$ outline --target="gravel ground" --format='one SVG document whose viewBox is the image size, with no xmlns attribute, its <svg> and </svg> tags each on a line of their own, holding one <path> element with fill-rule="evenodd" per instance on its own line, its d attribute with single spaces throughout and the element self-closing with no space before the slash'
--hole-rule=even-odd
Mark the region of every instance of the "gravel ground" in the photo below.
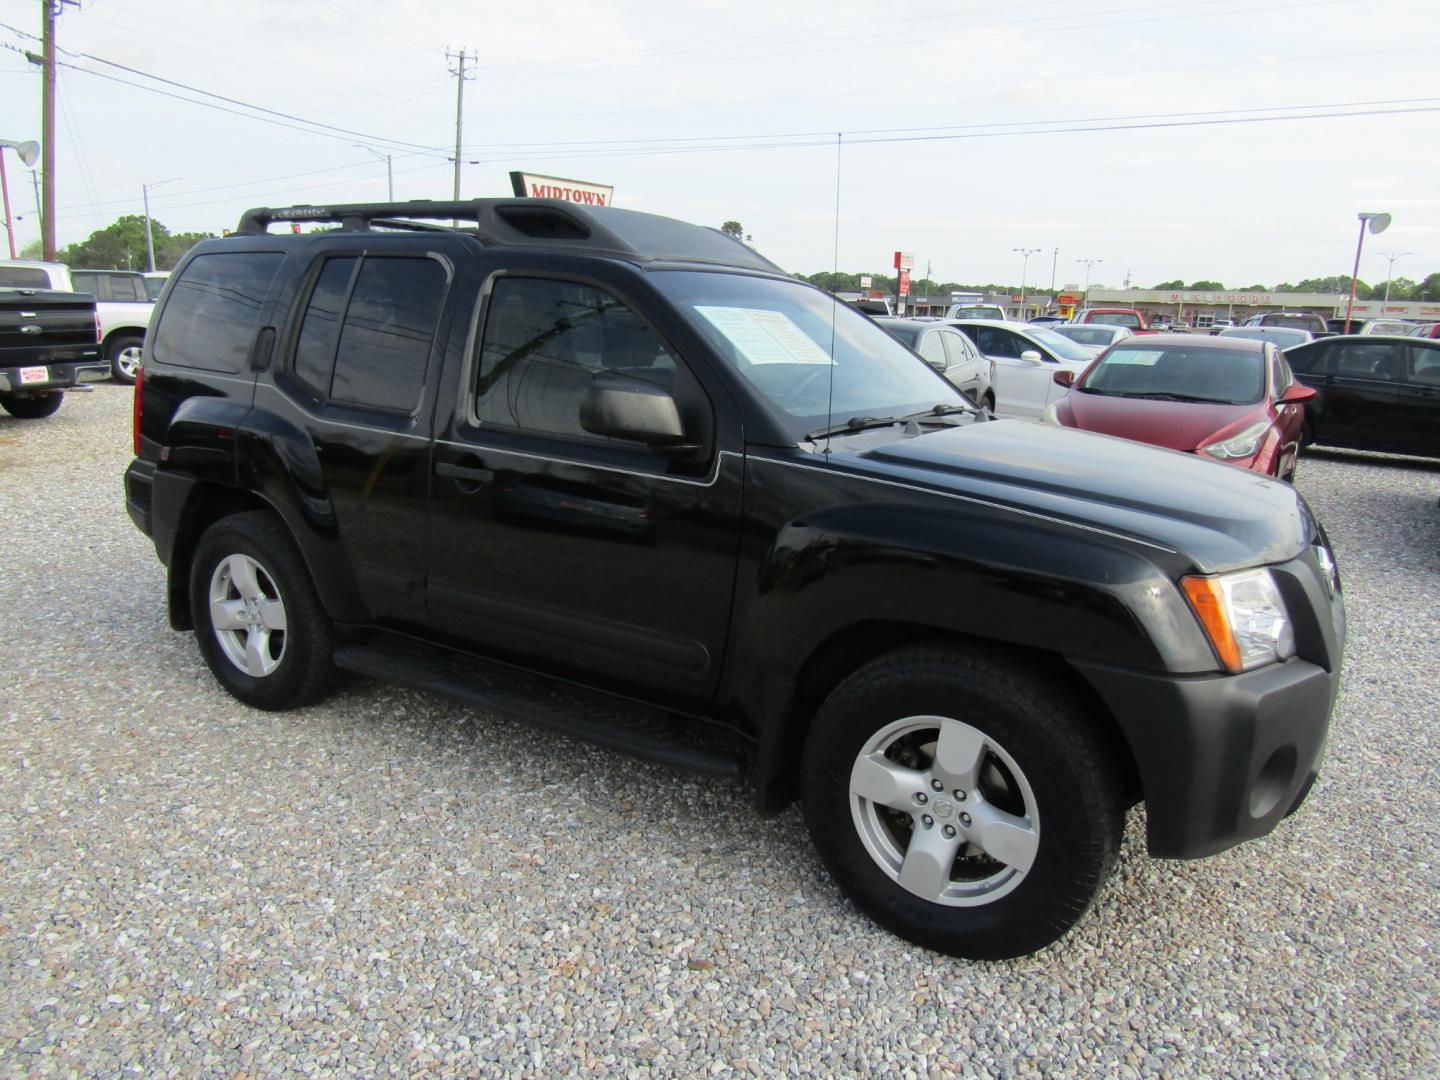
<svg viewBox="0 0 1440 1080">
<path fill-rule="evenodd" d="M 1084 922 L 1057 946 L 1024 961 L 979 965 L 935 957 L 888 936 L 847 906 L 819 868 L 795 810 L 765 821 L 734 787 L 670 773 L 412 692 L 354 679 L 322 706 L 278 716 L 248 710 L 220 692 L 189 637 L 167 629 L 160 566 L 124 513 L 120 474 L 129 457 L 130 392 L 106 384 L 39 423 L 0 418 L 0 517 L 5 523 L 0 599 L 7 645 L 0 660 L 0 1073 L 6 1075 L 547 1074 L 1080 1075 L 1433 1075 L 1440 1056 L 1433 943 L 1440 929 L 1440 779 L 1435 748 L 1440 716 L 1440 468 L 1372 456 L 1315 453 L 1301 464 L 1300 485 L 1331 533 L 1346 581 L 1352 638 L 1325 771 L 1307 806 L 1270 837 L 1204 862 L 1150 862 L 1133 814 L 1120 869 Z"/>
</svg>

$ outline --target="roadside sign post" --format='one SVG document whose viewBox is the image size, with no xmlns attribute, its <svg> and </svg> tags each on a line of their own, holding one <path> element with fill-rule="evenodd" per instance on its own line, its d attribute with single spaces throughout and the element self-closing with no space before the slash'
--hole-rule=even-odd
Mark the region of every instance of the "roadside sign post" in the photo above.
<svg viewBox="0 0 1440 1080">
<path fill-rule="evenodd" d="M 897 315 L 903 315 L 905 310 L 905 299 L 909 292 L 910 280 L 910 273 L 914 265 L 914 254 L 909 252 L 895 251 L 894 256 L 894 267 L 897 271 Z"/>
</svg>

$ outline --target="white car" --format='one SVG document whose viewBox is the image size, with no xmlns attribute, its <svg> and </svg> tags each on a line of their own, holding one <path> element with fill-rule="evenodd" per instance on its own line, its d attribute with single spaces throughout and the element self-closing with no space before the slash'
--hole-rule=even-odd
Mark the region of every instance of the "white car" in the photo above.
<svg viewBox="0 0 1440 1080">
<path fill-rule="evenodd" d="M 1095 352 L 1057 333 L 1051 328 L 988 320 L 964 320 L 952 323 L 977 346 L 983 356 L 994 362 L 993 390 L 996 400 L 996 415 L 1039 419 L 1048 405 L 1067 394 L 1069 386 L 1094 359 Z"/>
<path fill-rule="evenodd" d="M 970 339 L 953 327 L 931 320 L 876 317 L 875 321 L 894 337 L 917 353 L 974 401 L 995 411 L 995 396 L 991 386 L 991 377 L 994 365 L 982 356 Z"/>
<path fill-rule="evenodd" d="M 1124 326 L 1096 323 L 1088 324 L 1068 324 L 1046 327 L 1078 344 L 1091 350 L 1093 354 L 1097 354 L 1117 341 L 1133 335 L 1133 330 Z"/>
</svg>

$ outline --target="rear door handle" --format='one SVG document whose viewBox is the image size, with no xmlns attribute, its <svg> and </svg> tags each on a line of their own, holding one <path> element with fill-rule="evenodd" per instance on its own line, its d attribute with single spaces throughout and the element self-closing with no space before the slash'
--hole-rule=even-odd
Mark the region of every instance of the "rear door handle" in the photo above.
<svg viewBox="0 0 1440 1080">
<path fill-rule="evenodd" d="M 438 475 L 459 481 L 474 483 L 488 483 L 494 479 L 494 471 L 488 468 L 464 466 L 452 463 L 442 462 L 435 465 L 435 470 Z"/>
</svg>

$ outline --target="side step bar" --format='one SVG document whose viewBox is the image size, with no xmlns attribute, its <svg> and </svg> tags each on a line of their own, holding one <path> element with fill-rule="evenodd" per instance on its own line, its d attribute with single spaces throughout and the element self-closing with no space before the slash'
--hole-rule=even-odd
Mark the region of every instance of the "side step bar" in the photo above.
<svg viewBox="0 0 1440 1080">
<path fill-rule="evenodd" d="M 691 773 L 735 781 L 744 774 L 746 758 L 742 753 L 696 740 L 678 715 L 491 663 L 474 657 L 407 642 L 394 644 L 369 640 L 337 643 L 333 662 L 342 669 L 454 698 L 487 711 L 558 732 L 601 747 Z"/>
</svg>

